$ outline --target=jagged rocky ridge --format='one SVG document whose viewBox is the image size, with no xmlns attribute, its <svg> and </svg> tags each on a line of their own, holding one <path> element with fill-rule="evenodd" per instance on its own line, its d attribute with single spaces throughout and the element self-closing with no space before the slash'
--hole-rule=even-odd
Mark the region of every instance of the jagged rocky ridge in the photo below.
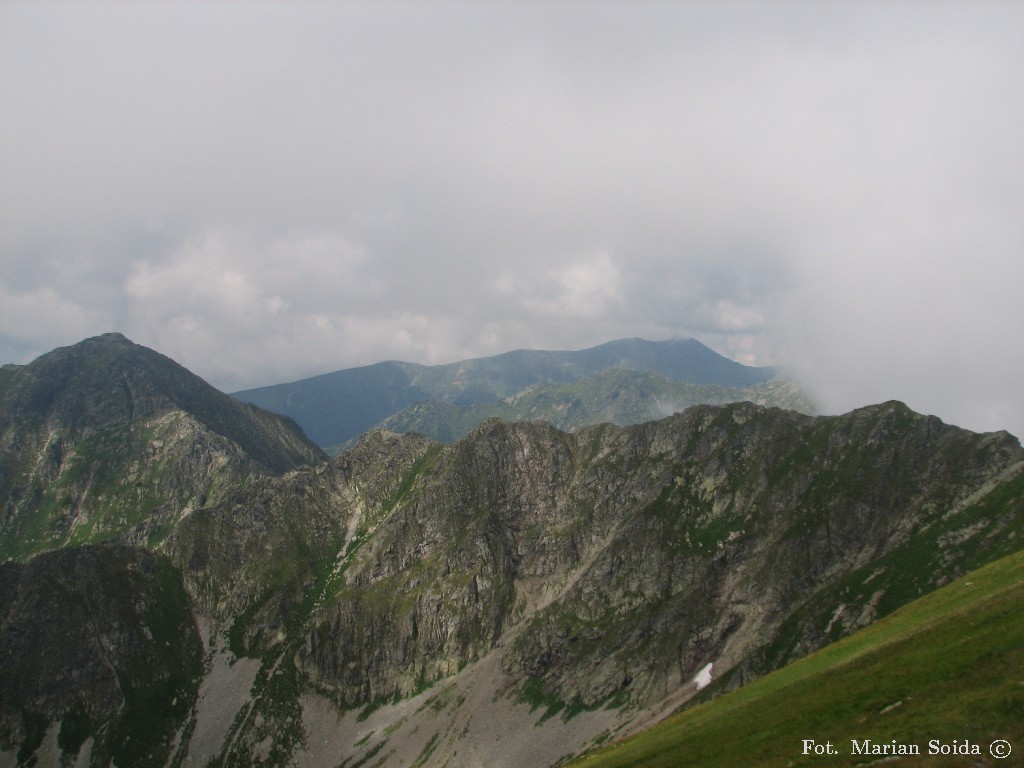
<svg viewBox="0 0 1024 768">
<path fill-rule="evenodd" d="M 970 434 L 894 402 L 820 419 L 747 404 L 696 407 L 668 419 L 630 428 L 605 425 L 565 434 L 544 423 L 488 422 L 450 448 L 416 435 L 370 434 L 354 450 L 321 467 L 287 476 L 189 516 L 168 539 L 166 551 L 183 569 L 185 583 L 201 611 L 230 625 L 231 647 L 290 677 L 295 690 L 315 690 L 344 710 L 401 701 L 498 653 L 503 681 L 494 691 L 574 712 L 619 706 L 622 718 L 694 690 L 688 681 L 711 661 L 720 686 L 734 686 L 842 636 L 956 576 L 1021 545 L 1024 452 L 1010 434 Z M 300 711 L 271 691 L 254 702 L 261 728 L 234 741 L 234 751 L 269 738 L 298 747 L 303 740 L 288 728 Z M 208 542 L 231 546 L 211 555 Z M 267 552 L 283 553 L 268 564 Z"/>
<path fill-rule="evenodd" d="M 138 438 L 139 418 L 104 421 L 105 439 L 118 444 L 118 492 L 132 492 L 131 466 L 203 468 L 178 474 L 183 493 L 142 509 L 125 496 L 133 522 L 102 533 L 142 547 L 70 548 L 0 570 L 0 643 L 7 648 L 38 631 L 24 605 L 42 605 L 44 591 L 14 583 L 44 584 L 76 557 L 92 564 L 94 589 L 110 596 L 109 621 L 88 635 L 101 650 L 115 637 L 164 637 L 161 627 L 176 626 L 183 640 L 173 654 L 140 657 L 178 681 L 171 720 L 134 752 L 133 764 L 302 765 L 372 763 L 435 765 L 498 765 L 545 764 L 684 703 L 695 694 L 694 674 L 714 662 L 713 694 L 815 649 L 968 570 L 1023 545 L 1024 451 L 1007 433 L 973 434 L 891 402 L 834 417 L 812 417 L 746 403 L 696 407 L 663 420 L 625 428 L 602 425 L 567 433 L 543 423 L 486 422 L 453 446 L 415 434 L 369 433 L 345 455 L 278 473 L 249 457 L 239 442 L 204 428 L 165 443 L 161 463 L 144 457 L 153 437 Z M 120 665 L 93 655 L 73 686 L 64 671 L 41 666 L 4 678 L 0 758 L 50 749 L 104 763 L 115 734 L 133 726 L 102 680 L 128 681 Z M 51 500 L 89 432 L 84 429 L 50 474 L 26 474 L 24 454 L 15 451 L 4 509 L 33 510 L 10 496 L 29 476 Z M 155 618 L 140 574 L 153 573 L 169 604 L 190 606 L 189 620 Z M 239 458 L 214 465 L 180 458 L 219 440 Z M 192 669 L 192 620 L 206 646 L 201 680 Z M 194 413 L 179 407 L 157 412 L 155 418 L 201 425 Z M 80 517 L 97 485 L 95 480 L 63 507 Z M 512 744 L 486 730 L 497 720 L 526 734 Z M 55 679 L 75 695 L 51 697 Z M 74 536 L 35 542 L 73 546 Z M 73 433 L 56 418 L 49 425 L 60 435 Z M 42 616 L 63 612 L 61 597 Z"/>
<path fill-rule="evenodd" d="M 813 596 L 863 568 L 883 569 L 870 592 L 850 600 L 827 633 L 808 620 L 798 643 L 774 654 L 788 659 L 871 620 L 878 612 L 947 581 L 970 565 L 977 553 L 999 549 L 1018 521 L 1014 508 L 993 519 L 979 516 L 973 495 L 1020 467 L 1024 454 L 1009 434 L 975 435 L 889 403 L 840 417 L 815 419 L 746 404 L 694 408 L 675 417 L 634 428 L 596 427 L 568 435 L 545 424 L 489 422 L 450 449 L 413 437 L 370 436 L 359 450 L 312 474 L 299 490 L 293 477 L 284 498 L 301 500 L 308 531 L 299 530 L 283 499 L 264 488 L 259 498 L 231 501 L 185 520 L 168 543 L 191 584 L 220 584 L 218 603 L 237 613 L 266 598 L 244 573 L 260 564 L 243 553 L 212 559 L 234 574 L 210 575 L 193 553 L 194 542 L 227 540 L 244 518 L 262 542 L 288 531 L 287 553 L 307 550 L 307 580 L 341 551 L 345 569 L 317 606 L 297 662 L 309 678 L 347 707 L 409 694 L 479 658 L 521 624 L 505 667 L 516 676 L 542 681 L 546 692 L 590 707 L 620 693 L 642 703 L 667 694 L 709 660 L 757 674 L 751 654 L 771 644 L 780 625 Z M 394 462 L 390 482 L 370 489 L 355 468 L 372 449 Z M 885 559 L 908 547 L 921 551 L 923 571 L 907 574 Z M 260 617 L 271 628 L 284 624 L 283 610 L 269 611 L 263 601 Z M 254 617 L 247 636 L 269 636 Z M 337 504 L 335 520 L 314 499 Z"/>
</svg>

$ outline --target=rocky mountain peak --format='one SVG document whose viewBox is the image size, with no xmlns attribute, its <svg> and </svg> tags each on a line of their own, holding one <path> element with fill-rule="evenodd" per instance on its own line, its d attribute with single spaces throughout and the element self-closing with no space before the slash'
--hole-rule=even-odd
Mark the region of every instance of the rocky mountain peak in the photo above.
<svg viewBox="0 0 1024 768">
<path fill-rule="evenodd" d="M 126 535 L 138 526 L 135 537 L 163 537 L 171 521 L 248 476 L 281 473 L 326 459 L 291 420 L 240 402 L 219 391 L 171 359 L 112 332 L 49 352 L 27 365 L 0 371 L 0 557 L 20 557 L 61 544 L 80 543 Z"/>
</svg>

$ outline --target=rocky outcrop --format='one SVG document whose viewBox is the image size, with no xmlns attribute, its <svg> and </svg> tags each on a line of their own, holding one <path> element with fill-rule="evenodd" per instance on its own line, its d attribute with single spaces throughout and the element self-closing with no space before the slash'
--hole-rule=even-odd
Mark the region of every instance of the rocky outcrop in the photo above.
<svg viewBox="0 0 1024 768">
<path fill-rule="evenodd" d="M 746 404 L 718 408 L 698 407 L 670 419 L 629 429 L 602 427 L 565 435 L 547 425 L 489 422 L 448 451 L 412 483 L 412 490 L 347 565 L 345 589 L 321 609 L 298 662 L 315 682 L 348 706 L 376 698 L 402 697 L 480 657 L 507 637 L 511 643 L 505 669 L 513 678 L 537 680 L 548 694 L 588 708 L 622 695 L 645 704 L 683 685 L 710 660 L 748 675 L 765 671 L 752 655 L 777 640 L 776 633 L 796 607 L 908 546 L 923 557 L 933 542 L 920 531 L 957 530 L 928 563 L 928 577 L 893 563 L 881 597 L 875 588 L 844 608 L 846 615 L 873 616 L 867 602 L 910 600 L 915 579 L 936 587 L 967 567 L 969 547 L 949 547 L 950 541 L 987 536 L 986 551 L 1020 520 L 1019 509 L 980 524 L 971 496 L 1019 466 L 1024 454 L 1008 434 L 976 435 L 913 413 L 900 403 L 889 403 L 840 417 L 816 419 Z M 815 621 L 807 620 L 784 658 L 810 651 Z M 820 643 L 835 636 L 816 627 Z"/>
<path fill-rule="evenodd" d="M 543 681 L 545 689 L 565 700 L 591 707 L 627 689 L 642 700 L 656 699 L 689 682 L 706 663 L 714 662 L 722 674 L 738 668 L 748 675 L 767 671 L 751 659 L 757 648 L 779 642 L 779 626 L 811 598 L 831 592 L 841 581 L 868 577 L 864 569 L 903 549 L 930 557 L 931 542 L 914 534 L 938 526 L 979 533 L 977 511 L 964 508 L 977 489 L 1019 467 L 1021 454 L 1015 440 L 1006 435 L 977 436 L 913 414 L 901 404 L 891 403 L 838 418 L 813 420 L 744 406 L 715 409 L 700 408 L 646 428 L 647 460 L 663 467 L 611 540 L 565 593 L 530 620 L 509 654 L 508 669 Z M 913 581 L 936 586 L 963 571 L 954 565 L 965 553 L 948 551 L 945 564 L 935 557 L 924 572 L 892 562 L 886 583 L 845 602 L 844 612 L 856 617 L 890 591 L 896 601 L 910 599 Z M 823 625 L 804 620 L 795 635 L 801 639 L 781 654 L 786 658 L 806 653 L 839 633 L 822 633 Z M 1012 520 L 985 520 L 990 546 Z"/>
<path fill-rule="evenodd" d="M 251 485 L 212 505 L 196 511 L 180 522 L 161 547 L 182 569 L 186 585 L 201 613 L 221 620 L 236 619 L 239 626 L 253 624 L 255 636 L 276 633 L 288 615 L 288 604 L 300 599 L 318 577 L 332 573 L 343 559 L 345 550 L 359 545 L 401 500 L 405 479 L 432 449 L 433 443 L 418 435 L 400 436 L 373 432 L 356 449 L 320 466 Z M 244 642 L 246 648 L 262 648 L 260 641 Z M 273 626 L 260 628 L 263 620 Z"/>
</svg>

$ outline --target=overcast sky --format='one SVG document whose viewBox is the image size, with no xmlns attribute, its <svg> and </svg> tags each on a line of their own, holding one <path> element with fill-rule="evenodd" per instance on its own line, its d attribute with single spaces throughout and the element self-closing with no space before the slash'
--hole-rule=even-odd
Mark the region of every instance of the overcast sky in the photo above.
<svg viewBox="0 0 1024 768">
<path fill-rule="evenodd" d="M 52 348 L 112 329 L 166 353 L 227 392 L 393 358 L 434 364 L 521 348 L 580 348 L 623 337 L 696 337 L 723 354 L 748 364 L 791 366 L 830 413 L 893 398 L 971 429 L 1024 428 L 1024 2 L 486 2 L 0 2 L 0 362 L 24 363 Z"/>
</svg>

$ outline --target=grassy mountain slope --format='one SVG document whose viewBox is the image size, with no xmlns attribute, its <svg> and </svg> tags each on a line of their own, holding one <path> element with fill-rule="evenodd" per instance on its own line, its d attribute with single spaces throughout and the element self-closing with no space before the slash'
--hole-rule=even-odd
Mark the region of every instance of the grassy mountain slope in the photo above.
<svg viewBox="0 0 1024 768">
<path fill-rule="evenodd" d="M 616 368 L 657 373 L 671 380 L 725 386 L 748 386 L 771 379 L 777 372 L 772 368 L 754 368 L 731 361 L 692 338 L 661 341 L 626 339 L 609 342 L 592 348 L 576 351 L 519 350 L 490 357 L 467 360 L 445 365 L 424 367 L 415 373 L 414 382 L 439 400 L 460 404 L 485 402 L 510 396 L 535 383 L 573 381 Z"/>
<path fill-rule="evenodd" d="M 887 766 L 1018 766 L 1024 764 L 1024 627 L 1024 553 L 1018 551 L 900 609 L 863 630 L 744 687 L 679 714 L 630 739 L 571 763 L 582 768 L 657 767 L 795 766 L 806 765 L 857 766 L 884 759 Z M 860 755 L 850 742 L 854 740 L 863 752 L 865 739 L 882 748 L 893 743 L 920 747 L 920 756 Z M 955 749 L 954 740 L 979 747 L 980 756 L 942 754 L 942 745 Z M 996 760 L 988 747 L 996 739 L 1007 740 L 1014 750 L 1009 759 Z M 805 738 L 823 747 L 830 742 L 837 754 L 817 755 L 812 744 L 805 755 Z M 938 740 L 937 754 L 929 754 L 931 740 Z"/>
<path fill-rule="evenodd" d="M 767 381 L 775 375 L 775 369 L 746 367 L 717 354 L 694 339 L 656 342 L 633 339 L 616 341 L 581 351 L 518 350 L 500 355 L 432 366 L 391 362 L 340 371 L 295 382 L 236 392 L 236 398 L 294 418 L 317 444 L 326 447 L 346 443 L 393 414 L 421 402 L 430 400 L 462 407 L 500 401 L 535 385 L 577 381 L 614 368 L 651 372 L 675 381 L 743 388 Z"/>
</svg>

